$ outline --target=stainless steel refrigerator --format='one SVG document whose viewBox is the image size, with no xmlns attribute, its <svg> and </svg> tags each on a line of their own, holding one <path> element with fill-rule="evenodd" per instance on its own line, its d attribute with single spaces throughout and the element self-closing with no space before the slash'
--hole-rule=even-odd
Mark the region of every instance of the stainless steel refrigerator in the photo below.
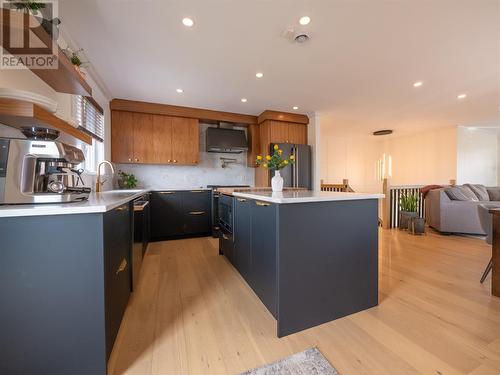
<svg viewBox="0 0 500 375">
<path fill-rule="evenodd" d="M 310 145 L 282 143 L 277 143 L 278 146 L 283 152 L 282 156 L 286 158 L 293 154 L 295 158 L 295 163 L 290 166 L 283 169 L 280 172 L 284 180 L 284 187 L 294 187 L 312 189 L 311 180 L 311 149 Z M 270 153 L 274 153 L 274 147 L 275 143 L 270 144 Z"/>
</svg>

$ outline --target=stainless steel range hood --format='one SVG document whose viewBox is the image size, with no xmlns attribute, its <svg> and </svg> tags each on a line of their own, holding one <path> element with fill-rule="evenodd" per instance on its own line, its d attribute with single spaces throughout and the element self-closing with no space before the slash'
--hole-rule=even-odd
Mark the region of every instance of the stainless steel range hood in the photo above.
<svg viewBox="0 0 500 375">
<path fill-rule="evenodd" d="M 206 151 L 216 153 L 227 153 L 238 154 L 248 150 L 247 139 L 244 130 L 238 130 L 223 128 L 217 128 L 209 127 L 206 132 Z"/>
</svg>

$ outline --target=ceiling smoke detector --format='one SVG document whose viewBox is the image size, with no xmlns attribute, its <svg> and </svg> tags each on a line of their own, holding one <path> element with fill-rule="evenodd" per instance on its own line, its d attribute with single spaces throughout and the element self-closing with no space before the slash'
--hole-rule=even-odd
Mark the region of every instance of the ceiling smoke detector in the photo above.
<svg viewBox="0 0 500 375">
<path fill-rule="evenodd" d="M 287 39 L 291 42 L 302 43 L 306 42 L 311 38 L 309 34 L 304 30 L 303 29 L 297 30 L 292 27 L 289 27 L 282 32 L 282 36 Z"/>
<path fill-rule="evenodd" d="M 388 129 L 384 129 L 382 130 L 374 131 L 373 134 L 374 136 L 378 136 L 389 135 L 393 133 L 393 130 Z"/>
<path fill-rule="evenodd" d="M 310 38 L 308 34 L 304 33 L 297 33 L 294 38 L 294 41 L 298 43 L 302 43 L 307 42 Z"/>
</svg>

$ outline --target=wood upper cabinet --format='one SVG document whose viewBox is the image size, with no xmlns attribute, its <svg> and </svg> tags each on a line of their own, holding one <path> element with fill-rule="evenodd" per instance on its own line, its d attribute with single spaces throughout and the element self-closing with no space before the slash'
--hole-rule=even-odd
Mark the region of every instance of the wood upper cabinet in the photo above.
<svg viewBox="0 0 500 375">
<path fill-rule="evenodd" d="M 160 115 L 153 115 L 153 132 L 154 136 L 152 139 L 152 147 L 155 151 L 155 157 L 154 163 L 159 164 L 163 164 L 172 163 L 172 117 Z"/>
<path fill-rule="evenodd" d="M 151 144 L 151 135 L 154 134 L 153 127 L 153 115 L 138 113 L 132 113 L 132 117 L 134 122 L 133 137 L 133 163 L 155 163 L 155 151 Z"/>
<path fill-rule="evenodd" d="M 112 161 L 120 163 L 167 164 L 197 164 L 199 156 L 199 131 L 198 120 L 195 119 L 121 111 L 113 110 L 112 115 Z"/>
<path fill-rule="evenodd" d="M 111 133 L 112 149 L 112 161 L 118 163 L 129 163 L 133 162 L 134 147 L 133 143 L 134 137 L 133 135 L 134 131 L 134 124 L 133 115 L 131 112 L 117 111 L 112 111 L 111 119 L 112 119 Z"/>
<path fill-rule="evenodd" d="M 307 125 L 301 124 L 292 123 L 288 124 L 288 139 L 289 143 L 296 144 L 307 144 Z"/>
<path fill-rule="evenodd" d="M 154 151 L 151 146 L 151 135 L 153 131 L 152 115 L 120 111 L 112 111 L 112 126 L 111 130 L 112 138 L 112 161 L 119 163 L 153 163 Z"/>
<path fill-rule="evenodd" d="M 303 144 L 307 144 L 307 125 L 303 124 L 291 123 L 287 122 L 275 121 L 269 121 L 270 143 L 284 143 Z"/>
<path fill-rule="evenodd" d="M 195 119 L 172 117 L 172 155 L 173 163 L 184 164 L 197 164 L 199 155 L 199 131 L 198 120 Z"/>
</svg>

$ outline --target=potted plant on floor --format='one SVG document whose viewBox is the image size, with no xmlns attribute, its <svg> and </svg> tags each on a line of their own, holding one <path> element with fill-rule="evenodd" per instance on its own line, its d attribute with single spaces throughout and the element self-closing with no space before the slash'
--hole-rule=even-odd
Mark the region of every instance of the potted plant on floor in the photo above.
<svg viewBox="0 0 500 375">
<path fill-rule="evenodd" d="M 418 214 L 417 215 L 418 197 L 416 194 L 403 194 L 400 198 L 400 203 L 399 226 L 400 229 L 410 229 L 410 225 L 413 218 L 417 218 Z"/>
<path fill-rule="evenodd" d="M 256 160 L 256 164 L 270 170 L 275 171 L 275 175 L 271 180 L 272 192 L 282 192 L 283 188 L 283 179 L 280 174 L 280 170 L 295 162 L 295 158 L 294 155 L 290 155 L 287 159 L 282 157 L 282 151 L 278 145 L 274 145 L 273 150 L 274 150 L 272 155 L 268 155 L 264 158 L 259 155 Z"/>
</svg>

